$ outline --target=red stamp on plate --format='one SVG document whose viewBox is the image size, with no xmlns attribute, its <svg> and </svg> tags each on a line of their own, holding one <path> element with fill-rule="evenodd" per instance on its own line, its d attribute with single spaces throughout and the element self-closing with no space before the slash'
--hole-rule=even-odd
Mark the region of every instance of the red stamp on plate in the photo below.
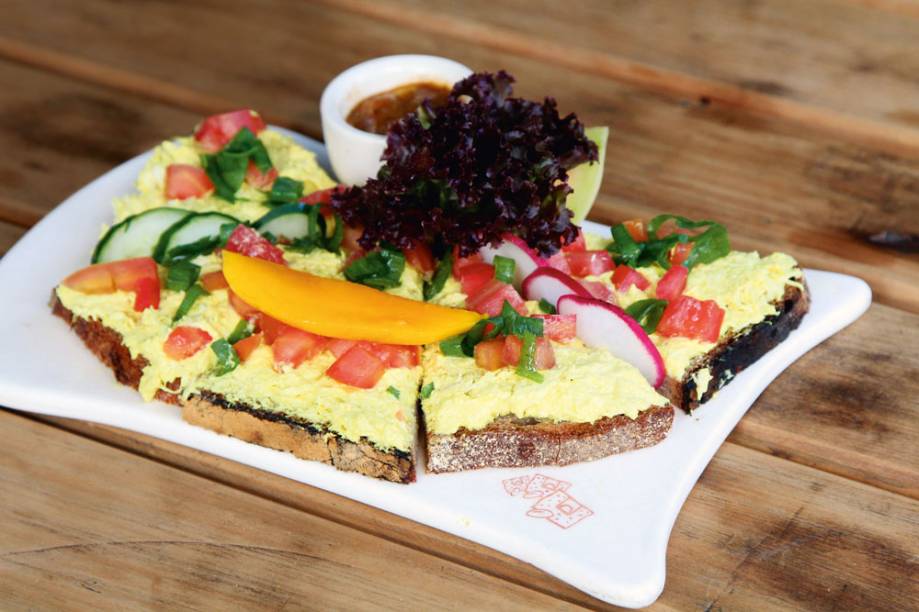
<svg viewBox="0 0 919 612">
<path fill-rule="evenodd" d="M 571 483 L 539 474 L 533 474 L 505 480 L 502 483 L 505 490 L 510 496 L 536 500 L 526 513 L 528 517 L 545 519 L 565 530 L 593 514 L 592 510 L 577 500 L 566 491 L 571 487 Z"/>
</svg>

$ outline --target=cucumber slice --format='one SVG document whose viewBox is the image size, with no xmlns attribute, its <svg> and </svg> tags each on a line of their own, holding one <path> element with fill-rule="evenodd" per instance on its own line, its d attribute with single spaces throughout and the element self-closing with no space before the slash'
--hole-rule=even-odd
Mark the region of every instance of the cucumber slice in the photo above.
<svg viewBox="0 0 919 612">
<path fill-rule="evenodd" d="M 155 247 L 164 231 L 193 213 L 189 211 L 175 208 L 164 207 L 150 210 L 131 216 L 110 228 L 97 244 L 92 256 L 92 264 L 153 255 Z"/>
<path fill-rule="evenodd" d="M 580 224 L 584 220 L 592 207 L 599 191 L 602 182 L 607 141 L 609 133 L 609 127 L 587 127 L 584 134 L 598 146 L 598 161 L 593 163 L 584 163 L 570 170 L 568 182 L 573 191 L 568 197 L 565 204 L 571 210 L 573 223 Z"/>
<path fill-rule="evenodd" d="M 256 221 L 252 226 L 262 234 L 269 233 L 278 238 L 282 238 L 292 241 L 308 236 L 310 231 L 308 210 L 311 206 L 303 203 L 295 202 L 277 207 Z"/>
<path fill-rule="evenodd" d="M 154 259 L 161 264 L 168 264 L 175 260 L 189 258 L 212 252 L 218 245 L 220 241 L 220 234 L 222 226 L 229 224 L 235 226 L 241 223 L 238 219 L 221 213 L 211 212 L 193 214 L 176 223 L 163 233 L 154 250 Z"/>
</svg>

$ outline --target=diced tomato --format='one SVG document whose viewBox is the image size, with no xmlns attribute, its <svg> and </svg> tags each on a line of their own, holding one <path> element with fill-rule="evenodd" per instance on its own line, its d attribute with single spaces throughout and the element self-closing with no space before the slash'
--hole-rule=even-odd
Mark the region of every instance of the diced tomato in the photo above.
<svg viewBox="0 0 919 612">
<path fill-rule="evenodd" d="M 579 251 L 566 253 L 566 257 L 571 270 L 571 274 L 578 277 L 583 277 L 591 275 L 598 275 L 614 269 L 614 264 L 611 256 L 609 252 L 605 250 L 593 250 L 591 251 Z"/>
<path fill-rule="evenodd" d="M 623 224 L 628 233 L 635 242 L 648 242 L 648 233 L 644 221 L 640 219 L 625 220 Z"/>
<path fill-rule="evenodd" d="M 459 257 L 458 253 L 459 249 L 455 246 L 453 254 L 453 259 L 454 259 L 452 272 L 454 277 L 455 278 L 459 279 L 459 271 L 471 264 L 484 262 L 482 256 L 478 253 L 474 253 L 464 257 Z"/>
<path fill-rule="evenodd" d="M 343 185 L 339 185 L 334 187 L 313 192 L 301 198 L 300 202 L 311 205 L 318 204 L 329 204 L 334 194 L 343 192 L 347 190 L 347 186 Z"/>
<path fill-rule="evenodd" d="M 460 283 L 463 291 L 467 296 L 475 294 L 490 281 L 494 278 L 495 269 L 493 265 L 482 262 L 474 262 L 466 265 L 456 273 L 456 278 Z"/>
<path fill-rule="evenodd" d="M 639 272 L 624 264 L 617 267 L 612 276 L 612 281 L 619 291 L 626 291 L 630 286 L 634 285 L 640 289 L 645 290 L 650 286 L 650 282 Z"/>
<path fill-rule="evenodd" d="M 578 233 L 576 238 L 569 244 L 564 245 L 561 250 L 564 252 L 575 252 L 582 251 L 586 250 L 586 241 L 582 230 L 578 229 Z"/>
<path fill-rule="evenodd" d="M 381 360 L 387 368 L 391 368 L 414 367 L 420 364 L 421 346 L 400 345 L 377 343 L 369 343 L 369 351 Z"/>
<path fill-rule="evenodd" d="M 711 342 L 717 342 L 725 313 L 723 309 L 713 300 L 702 301 L 683 294 L 669 303 L 665 309 L 656 330 L 660 334 L 664 336 L 679 336 Z"/>
<path fill-rule="evenodd" d="M 432 272 L 435 268 L 435 260 L 428 246 L 418 241 L 413 248 L 408 249 L 404 249 L 403 252 L 408 263 L 416 269 L 424 273 Z"/>
<path fill-rule="evenodd" d="M 152 277 L 144 277 L 137 280 L 134 287 L 135 295 L 134 310 L 138 312 L 142 312 L 148 308 L 159 309 L 161 291 L 160 282 L 158 276 Z"/>
<path fill-rule="evenodd" d="M 295 329 L 264 313 L 257 314 L 257 323 L 258 329 L 264 333 L 265 344 L 272 345 L 278 337 L 286 333 Z"/>
<path fill-rule="evenodd" d="M 541 370 L 550 369 L 555 366 L 555 356 L 551 344 L 546 337 L 536 338 L 536 345 L 535 364 L 536 368 Z M 508 336 L 504 339 L 503 360 L 506 365 L 517 366 L 519 363 L 522 351 L 522 340 L 515 336 Z"/>
<path fill-rule="evenodd" d="M 548 266 L 570 275 L 572 272 L 567 257 L 567 253 L 559 251 L 547 259 Z"/>
<path fill-rule="evenodd" d="M 474 347 L 474 357 L 477 366 L 488 371 L 493 371 L 505 366 L 504 355 L 504 351 L 505 343 L 503 338 L 496 338 L 480 342 Z"/>
<path fill-rule="evenodd" d="M 357 343 L 359 341 L 343 339 L 331 338 L 326 344 L 325 348 L 334 354 L 336 358 L 340 357 Z"/>
<path fill-rule="evenodd" d="M 511 306 L 519 313 L 524 315 L 528 314 L 525 301 L 513 287 L 496 279 L 492 279 L 482 287 L 473 295 L 467 298 L 467 308 L 492 316 L 499 315 L 505 301 L 509 302 Z"/>
<path fill-rule="evenodd" d="M 328 338 L 293 328 L 289 328 L 271 342 L 275 366 L 289 365 L 295 368 L 304 362 L 313 358 L 323 350 Z"/>
<path fill-rule="evenodd" d="M 159 279 L 157 266 L 155 261 L 150 257 L 136 258 L 116 261 L 105 264 L 101 264 L 109 267 L 112 272 L 115 288 L 119 290 L 128 291 L 134 291 L 139 280 L 144 279 Z"/>
<path fill-rule="evenodd" d="M 686 285 L 688 274 L 688 269 L 681 265 L 674 265 L 663 276 L 658 283 L 656 290 L 656 296 L 658 299 L 671 300 L 676 299 L 683 291 Z"/>
<path fill-rule="evenodd" d="M 214 190 L 214 185 L 203 168 L 188 164 L 171 164 L 166 168 L 165 193 L 166 198 L 171 200 L 175 199 L 182 200 L 190 198 L 198 198 L 206 196 Z"/>
<path fill-rule="evenodd" d="M 357 343 L 335 361 L 325 373 L 333 379 L 344 384 L 365 389 L 373 388 L 385 372 L 386 366 L 380 359 L 371 354 L 362 344 Z"/>
<path fill-rule="evenodd" d="M 200 124 L 194 135 L 195 139 L 205 151 L 213 153 L 222 149 L 236 134 L 242 127 L 247 127 L 256 135 L 266 128 L 266 124 L 256 112 L 249 109 L 242 109 L 208 117 Z"/>
<path fill-rule="evenodd" d="M 278 264 L 285 264 L 282 250 L 262 236 L 255 230 L 241 223 L 233 231 L 227 240 L 226 250 L 239 253 L 252 258 L 260 258 Z"/>
<path fill-rule="evenodd" d="M 671 250 L 669 259 L 672 266 L 676 266 L 683 265 L 689 256 L 693 247 L 693 243 L 688 242 L 684 243 L 677 243 Z"/>
<path fill-rule="evenodd" d="M 576 336 L 576 315 L 571 314 L 567 315 L 554 315 L 534 315 L 543 320 L 544 335 L 550 339 L 555 341 L 564 342 L 571 340 Z"/>
<path fill-rule="evenodd" d="M 227 289 L 229 286 L 221 270 L 205 274 L 200 277 L 200 281 L 205 290 L 211 292 L 222 289 Z"/>
<path fill-rule="evenodd" d="M 341 247 L 349 254 L 362 253 L 363 249 L 358 242 L 363 233 L 363 227 L 354 227 L 346 226 L 345 225 Z"/>
<path fill-rule="evenodd" d="M 262 344 L 263 336 L 261 333 L 256 333 L 236 342 L 233 346 L 241 362 L 247 361 L 252 352 Z"/>
<path fill-rule="evenodd" d="M 173 329 L 164 343 L 163 348 L 164 352 L 170 359 L 177 360 L 182 360 L 192 356 L 209 344 L 212 340 L 211 335 L 206 331 L 199 328 L 188 326 L 180 326 Z"/>
<path fill-rule="evenodd" d="M 271 189 L 274 182 L 278 176 L 278 171 L 273 167 L 264 172 L 259 169 L 251 159 L 248 164 L 247 171 L 245 177 L 246 182 L 253 187 L 260 190 L 267 191 Z"/>
<path fill-rule="evenodd" d="M 260 312 L 237 296 L 230 288 L 227 290 L 228 300 L 231 306 L 241 317 L 250 321 L 260 316 Z"/>
<path fill-rule="evenodd" d="M 149 257 L 144 257 L 99 264 L 89 266 L 70 275 L 62 281 L 63 285 L 83 293 L 95 294 L 112 293 L 117 290 L 128 291 L 136 291 L 138 282 L 142 279 L 148 279 L 146 285 L 152 285 L 152 280 L 156 280 L 158 286 L 158 271 L 155 261 Z"/>
<path fill-rule="evenodd" d="M 585 280 L 580 282 L 591 295 L 593 297 L 599 300 L 614 303 L 613 293 L 607 284 L 599 281 L 587 281 Z"/>
</svg>

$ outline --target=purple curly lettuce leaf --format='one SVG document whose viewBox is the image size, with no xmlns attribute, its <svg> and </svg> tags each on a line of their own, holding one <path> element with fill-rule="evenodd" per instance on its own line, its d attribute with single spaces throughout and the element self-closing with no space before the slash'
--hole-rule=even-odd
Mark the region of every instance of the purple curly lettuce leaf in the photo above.
<svg viewBox="0 0 919 612">
<path fill-rule="evenodd" d="M 542 103 L 511 97 L 513 78 L 502 70 L 496 74 L 476 73 L 457 83 L 444 106 L 433 108 L 425 102 L 420 110 L 398 121 L 389 131 L 382 166 L 377 177 L 333 197 L 333 205 L 348 225 L 365 228 L 359 244 L 369 250 L 385 242 L 406 249 L 421 241 L 439 254 L 457 245 L 461 255 L 467 255 L 487 244 L 497 244 L 504 233 L 514 233 L 545 256 L 554 253 L 561 245 L 575 239 L 577 232 L 564 202 L 571 189 L 567 182 L 568 170 L 581 163 L 598 160 L 596 145 L 586 138 L 583 126 L 572 113 L 560 118 L 555 101 L 547 97 Z"/>
</svg>

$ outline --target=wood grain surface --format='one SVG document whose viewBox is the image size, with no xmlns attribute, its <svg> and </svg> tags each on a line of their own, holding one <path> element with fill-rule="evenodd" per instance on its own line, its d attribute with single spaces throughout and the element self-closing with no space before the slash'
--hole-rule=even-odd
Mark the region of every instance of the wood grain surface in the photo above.
<svg viewBox="0 0 919 612">
<path fill-rule="evenodd" d="M 805 356 L 767 389 L 716 456 L 678 518 L 669 547 L 667 588 L 655 607 L 662 609 L 907 609 L 919 599 L 919 400 L 919 257 L 874 246 L 865 238 L 882 229 L 919 232 L 919 111 L 916 107 L 919 10 L 909 3 L 875 0 L 630 2 L 520 3 L 325 0 L 313 3 L 57 3 L 5 2 L 0 34 L 0 143 L 15 154 L 0 157 L 0 254 L 60 201 L 93 178 L 169 136 L 188 132 L 203 114 L 243 106 L 254 106 L 274 122 L 320 137 L 318 98 L 328 80 L 350 64 L 378 55 L 417 51 L 449 56 L 478 69 L 504 68 L 516 75 L 521 96 L 554 96 L 588 123 L 612 126 L 603 190 L 591 217 L 602 223 L 672 211 L 725 221 L 735 248 L 789 251 L 805 265 L 860 275 L 871 284 L 877 302 L 859 322 Z M 480 546 L 339 497 L 159 440 L 92 424 L 0 413 L 0 429 L 9 442 L 0 453 L 0 476 L 5 523 L 0 530 L 0 600 L 14 607 L 84 607 L 117 602 L 123 607 L 440 607 L 541 608 L 603 604 L 525 564 Z"/>
</svg>

